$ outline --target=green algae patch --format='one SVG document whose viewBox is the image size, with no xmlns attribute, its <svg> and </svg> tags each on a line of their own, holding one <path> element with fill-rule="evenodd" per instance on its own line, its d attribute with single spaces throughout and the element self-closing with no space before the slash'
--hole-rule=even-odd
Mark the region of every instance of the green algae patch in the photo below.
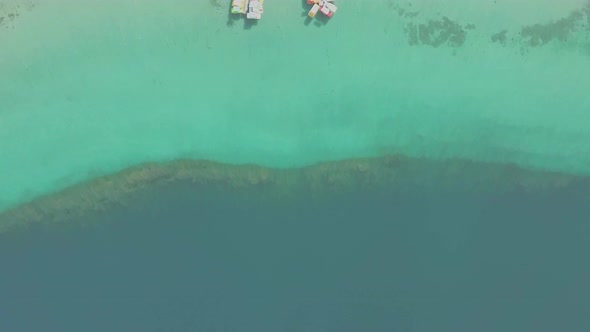
<svg viewBox="0 0 590 332">
<path fill-rule="evenodd" d="M 60 220 L 74 220 L 88 213 L 100 212 L 124 204 L 136 195 L 148 190 L 157 190 L 160 186 L 182 182 L 210 189 L 219 189 L 266 197 L 280 202 L 304 196 L 318 201 L 338 195 L 375 190 L 396 192 L 406 194 L 431 192 L 441 194 L 466 192 L 499 194 L 513 192 L 549 193 L 556 190 L 563 190 L 584 182 L 586 178 L 558 173 L 529 171 L 512 165 L 482 163 L 464 160 L 437 161 L 425 159 L 392 156 L 383 158 L 355 159 L 322 163 L 307 167 L 291 169 L 275 169 L 252 165 L 231 165 L 208 161 L 180 160 L 164 163 L 148 163 L 71 187 L 54 194 L 42 197 L 0 214 L 0 232 L 27 228 L 31 224 L 42 222 L 50 224 Z"/>
<path fill-rule="evenodd" d="M 410 45 L 425 45 L 435 47 L 446 45 L 450 47 L 461 47 L 465 43 L 467 36 L 467 31 L 476 28 L 471 24 L 465 27 L 458 23 L 449 19 L 448 17 L 443 17 L 438 20 L 430 20 L 426 23 L 417 25 L 413 23 L 408 23 L 406 31 L 408 35 L 408 41 Z"/>
<path fill-rule="evenodd" d="M 580 25 L 585 16 L 582 11 L 574 11 L 568 16 L 560 19 L 556 21 L 543 24 L 537 24 L 523 27 L 520 33 L 525 42 L 532 47 L 536 47 L 544 45 L 553 40 L 558 40 L 565 43 L 575 32 L 582 30 Z"/>
<path fill-rule="evenodd" d="M 506 45 L 508 29 L 505 29 L 501 31 L 492 35 L 491 37 L 491 41 L 495 43 L 498 43 L 502 45 Z"/>
</svg>

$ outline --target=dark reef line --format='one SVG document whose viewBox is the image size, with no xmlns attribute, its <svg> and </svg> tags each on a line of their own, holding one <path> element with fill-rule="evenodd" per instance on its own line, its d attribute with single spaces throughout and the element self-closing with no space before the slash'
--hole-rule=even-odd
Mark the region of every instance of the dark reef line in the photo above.
<svg viewBox="0 0 590 332">
<path fill-rule="evenodd" d="M 141 192 L 156 189 L 160 186 L 181 182 L 199 186 L 266 196 L 270 199 L 283 200 L 304 196 L 319 200 L 336 195 L 362 191 L 385 190 L 413 194 L 432 192 L 437 194 L 467 192 L 500 194 L 510 192 L 530 192 L 540 194 L 573 188 L 587 188 L 590 198 L 590 178 L 550 172 L 528 170 L 512 165 L 476 162 L 465 160 L 447 160 L 443 161 L 395 156 L 368 159 L 352 159 L 334 162 L 327 162 L 303 168 L 285 169 L 274 169 L 253 165 L 232 165 L 200 160 L 179 160 L 162 163 L 147 163 L 110 175 L 100 177 L 36 199 L 0 213 L 0 233 L 12 229 L 19 229 L 38 222 L 50 223 L 59 220 L 70 220 L 82 217 L 87 213 L 100 212 L 116 206 L 121 206 Z"/>
</svg>

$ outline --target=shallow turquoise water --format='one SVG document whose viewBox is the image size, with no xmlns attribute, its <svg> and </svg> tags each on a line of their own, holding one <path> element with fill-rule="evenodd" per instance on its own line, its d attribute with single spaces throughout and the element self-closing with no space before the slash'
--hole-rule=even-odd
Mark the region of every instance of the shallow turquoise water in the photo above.
<svg viewBox="0 0 590 332">
<path fill-rule="evenodd" d="M 338 14 L 327 24 L 306 23 L 302 1 L 267 1 L 265 17 L 257 25 L 245 28 L 243 20 L 229 21 L 225 2 L 215 7 L 215 1 L 114 2 L 48 0 L 44 1 L 1 1 L 4 20 L 0 35 L 0 184 L 0 209 L 102 174 L 108 173 L 146 161 L 174 159 L 180 157 L 212 159 L 232 163 L 254 163 L 276 167 L 294 167 L 326 160 L 396 153 L 435 158 L 460 157 L 483 161 L 513 162 L 528 167 L 590 174 L 590 93 L 590 42 L 584 14 L 576 23 L 577 30 L 535 48 L 518 35 L 524 25 L 547 24 L 567 16 L 574 10 L 584 8 L 585 1 L 550 2 L 456 1 L 438 5 L 425 1 L 413 1 L 412 6 L 394 1 L 342 2 Z M 407 24 L 421 25 L 445 17 L 461 26 L 466 38 L 463 44 L 412 45 Z M 492 43 L 491 36 L 507 28 L 507 44 Z M 415 18 L 401 15 L 399 10 L 420 12 Z M 20 14 L 8 20 L 8 13 Z M 430 36 L 445 34 L 443 29 Z"/>
</svg>

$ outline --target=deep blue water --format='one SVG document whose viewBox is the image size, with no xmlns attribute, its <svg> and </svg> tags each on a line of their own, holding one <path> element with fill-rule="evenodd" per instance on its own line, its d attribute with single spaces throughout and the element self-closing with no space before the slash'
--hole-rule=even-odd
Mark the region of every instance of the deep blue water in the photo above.
<svg viewBox="0 0 590 332">
<path fill-rule="evenodd" d="M 430 192 L 416 193 L 365 191 L 318 200 L 302 195 L 282 201 L 251 193 L 217 190 L 186 184 L 177 184 L 144 193 L 126 206 L 86 217 L 82 224 L 73 223 L 33 228 L 29 231 L 0 236 L 0 331 L 253 331 L 376 331 L 463 332 L 590 331 L 590 186 L 586 185 L 545 195 L 514 193 L 501 195 L 474 192 L 458 195 Z"/>
</svg>

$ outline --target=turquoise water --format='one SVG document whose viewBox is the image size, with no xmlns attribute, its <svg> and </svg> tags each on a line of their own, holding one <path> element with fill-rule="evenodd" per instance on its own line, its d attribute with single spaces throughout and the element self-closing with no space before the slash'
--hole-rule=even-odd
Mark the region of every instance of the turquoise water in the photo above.
<svg viewBox="0 0 590 332">
<path fill-rule="evenodd" d="M 114 1 L 34 0 L 0 0 L 0 331 L 398 331 L 551 331 L 584 332 L 590 330 L 588 270 L 590 193 L 590 0 L 450 1 L 336 0 L 340 9 L 330 21 L 306 19 L 307 5 L 301 0 L 266 0 L 264 18 L 255 25 L 229 15 L 229 0 Z M 295 168 L 338 159 L 346 161 Z"/>
<path fill-rule="evenodd" d="M 587 1 L 454 1 L 437 4 L 426 1 L 342 1 L 339 12 L 327 23 L 306 20 L 303 1 L 266 1 L 264 19 L 251 27 L 228 16 L 228 4 L 223 1 L 26 1 L 1 1 L 0 14 L 3 18 L 0 35 L 0 210 L 94 177 L 144 162 L 186 158 L 210 159 L 230 163 L 254 163 L 275 167 L 296 167 L 326 160 L 394 154 L 435 158 L 459 157 L 481 161 L 511 162 L 527 167 L 581 174 L 590 174 L 590 93 L 590 48 Z"/>
</svg>

